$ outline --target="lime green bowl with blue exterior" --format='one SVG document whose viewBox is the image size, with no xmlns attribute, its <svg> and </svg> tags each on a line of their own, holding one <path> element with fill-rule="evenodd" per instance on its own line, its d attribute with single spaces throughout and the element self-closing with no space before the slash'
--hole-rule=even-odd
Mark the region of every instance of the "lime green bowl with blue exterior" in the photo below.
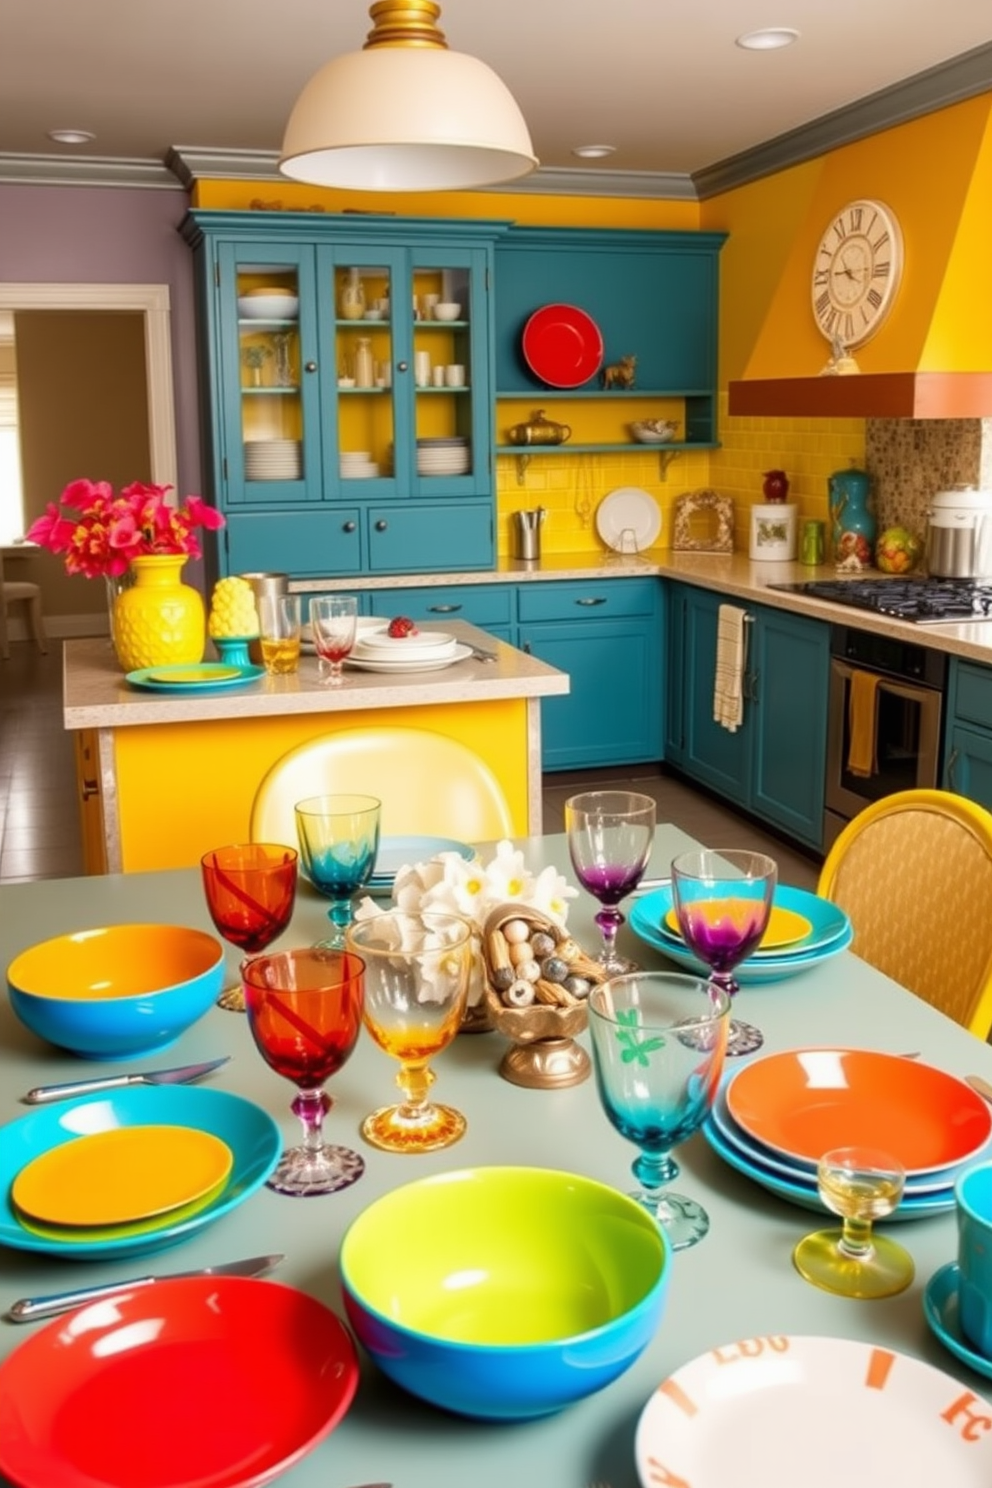
<svg viewBox="0 0 992 1488">
<path fill-rule="evenodd" d="M 670 1279 L 671 1251 L 664 1233 L 650 1214 L 632 1199 L 605 1184 L 563 1171 L 496 1165 L 438 1174 L 395 1189 L 369 1205 L 350 1226 L 341 1245 L 340 1264 L 346 1314 L 360 1342 L 387 1377 L 414 1395 L 462 1416 L 509 1421 L 551 1414 L 610 1383 L 629 1368 L 653 1338 L 663 1314 Z"/>
<path fill-rule="evenodd" d="M 182 1033 L 212 1007 L 222 988 L 225 949 L 215 936 L 191 927 L 161 924 L 124 924 L 79 931 L 59 936 L 25 950 L 8 965 L 6 975 L 10 1005 L 21 1022 L 42 1039 L 87 1059 L 111 1061 L 156 1053 L 175 1043 Z"/>
</svg>

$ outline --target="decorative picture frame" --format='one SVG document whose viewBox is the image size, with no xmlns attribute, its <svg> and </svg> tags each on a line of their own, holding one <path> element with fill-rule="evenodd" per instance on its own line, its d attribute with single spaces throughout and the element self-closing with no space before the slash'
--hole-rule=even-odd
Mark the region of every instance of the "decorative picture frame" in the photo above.
<svg viewBox="0 0 992 1488">
<path fill-rule="evenodd" d="M 704 488 L 683 494 L 675 499 L 673 506 L 673 551 L 733 553 L 734 514 L 733 499 L 714 490 Z"/>
</svg>

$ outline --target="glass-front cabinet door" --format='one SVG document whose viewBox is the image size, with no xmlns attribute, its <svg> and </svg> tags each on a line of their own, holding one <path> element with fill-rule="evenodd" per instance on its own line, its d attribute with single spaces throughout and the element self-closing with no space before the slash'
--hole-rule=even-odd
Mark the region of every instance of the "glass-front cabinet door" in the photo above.
<svg viewBox="0 0 992 1488">
<path fill-rule="evenodd" d="M 221 450 L 229 503 L 249 506 L 322 500 L 319 369 L 317 359 L 315 289 L 312 249 L 268 243 L 257 249 L 220 245 L 220 357 L 225 401 Z"/>
</svg>

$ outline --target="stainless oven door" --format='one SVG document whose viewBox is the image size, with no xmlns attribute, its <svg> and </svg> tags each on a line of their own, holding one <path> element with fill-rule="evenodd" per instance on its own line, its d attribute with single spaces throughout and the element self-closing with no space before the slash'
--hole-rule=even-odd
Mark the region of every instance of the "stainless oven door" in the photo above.
<svg viewBox="0 0 992 1488">
<path fill-rule="evenodd" d="M 849 706 L 851 678 L 856 668 L 836 656 L 831 661 L 829 701 L 824 843 L 828 849 L 844 825 L 868 804 L 898 790 L 938 786 L 942 697 L 940 690 L 881 674 L 877 697 L 876 748 L 877 770 L 866 778 L 852 773 L 847 766 L 850 746 Z"/>
</svg>

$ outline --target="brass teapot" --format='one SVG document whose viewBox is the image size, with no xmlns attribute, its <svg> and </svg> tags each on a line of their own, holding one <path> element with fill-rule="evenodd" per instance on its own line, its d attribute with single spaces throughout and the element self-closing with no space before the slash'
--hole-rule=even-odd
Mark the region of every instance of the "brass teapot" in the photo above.
<svg viewBox="0 0 992 1488">
<path fill-rule="evenodd" d="M 508 436 L 511 443 L 519 445 L 556 445 L 565 443 L 570 437 L 572 431 L 570 426 L 546 418 L 542 408 L 533 413 L 529 422 L 517 424 L 509 429 Z"/>
</svg>

